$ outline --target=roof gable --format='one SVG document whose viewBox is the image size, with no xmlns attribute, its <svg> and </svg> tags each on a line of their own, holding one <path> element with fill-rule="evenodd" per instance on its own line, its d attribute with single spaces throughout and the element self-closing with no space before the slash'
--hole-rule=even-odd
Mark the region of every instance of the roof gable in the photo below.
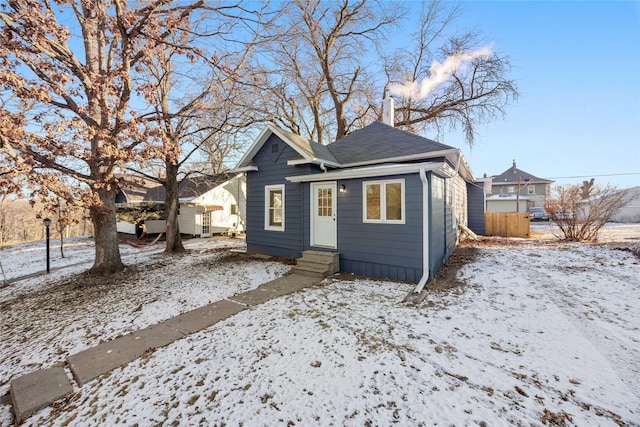
<svg viewBox="0 0 640 427">
<path fill-rule="evenodd" d="M 554 181 L 540 178 L 521 170 L 516 167 L 515 160 L 512 166 L 499 175 L 492 177 L 492 185 L 511 184 L 521 182 L 551 183 Z"/>
<path fill-rule="evenodd" d="M 304 161 L 311 162 L 316 161 L 321 162 L 336 163 L 336 160 L 328 149 L 322 145 L 308 140 L 300 136 L 284 130 L 272 125 L 267 125 L 253 143 L 249 149 L 238 163 L 235 169 L 240 170 L 252 166 L 252 160 L 269 138 L 270 136 L 274 134 L 299 154 Z"/>
</svg>

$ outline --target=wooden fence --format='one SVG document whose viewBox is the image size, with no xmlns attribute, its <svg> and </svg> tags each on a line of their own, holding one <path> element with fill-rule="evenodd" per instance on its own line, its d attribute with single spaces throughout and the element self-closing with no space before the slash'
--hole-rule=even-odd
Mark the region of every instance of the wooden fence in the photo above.
<svg viewBox="0 0 640 427">
<path fill-rule="evenodd" d="M 490 236 L 515 237 L 526 238 L 530 237 L 530 217 L 528 212 L 512 213 L 494 212 L 485 213 L 484 219 L 485 229 L 485 235 Z"/>
</svg>

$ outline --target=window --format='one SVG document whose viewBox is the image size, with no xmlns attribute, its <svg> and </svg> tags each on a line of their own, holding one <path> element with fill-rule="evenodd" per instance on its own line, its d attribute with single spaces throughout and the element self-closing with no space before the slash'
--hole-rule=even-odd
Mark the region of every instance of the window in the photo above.
<svg viewBox="0 0 640 427">
<path fill-rule="evenodd" d="M 237 205 L 235 204 L 231 204 L 230 209 L 230 213 L 233 215 L 237 214 Z"/>
<path fill-rule="evenodd" d="M 515 186 L 508 186 L 508 193 L 513 194 L 515 194 Z"/>
<path fill-rule="evenodd" d="M 404 223 L 404 180 L 394 180 L 392 181 L 375 181 L 363 182 L 363 222 Z"/>
<path fill-rule="evenodd" d="M 528 195 L 534 195 L 536 194 L 535 190 L 535 186 L 528 186 Z"/>
<path fill-rule="evenodd" d="M 284 231 L 284 191 L 285 185 L 272 185 L 270 186 L 265 186 L 265 230 Z"/>
</svg>

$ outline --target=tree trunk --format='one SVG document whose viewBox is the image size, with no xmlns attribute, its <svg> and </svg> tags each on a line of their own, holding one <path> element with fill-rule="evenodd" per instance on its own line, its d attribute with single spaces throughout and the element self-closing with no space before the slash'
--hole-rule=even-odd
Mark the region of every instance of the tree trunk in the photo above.
<svg viewBox="0 0 640 427">
<path fill-rule="evenodd" d="M 181 253 L 185 251 L 181 238 L 178 221 L 178 214 L 179 198 L 178 200 L 179 187 L 177 178 L 178 170 L 178 166 L 170 162 L 166 162 L 165 201 L 165 216 L 167 224 L 166 233 L 166 243 L 165 252 L 170 253 Z"/>
<path fill-rule="evenodd" d="M 97 193 L 104 206 L 98 207 L 94 206 L 90 208 L 90 215 L 94 229 L 95 253 L 95 259 L 93 267 L 88 272 L 99 275 L 107 275 L 119 272 L 123 270 L 125 266 L 121 260 L 117 235 L 117 231 L 115 209 L 115 198 L 114 193 L 103 189 L 98 189 Z"/>
<path fill-rule="evenodd" d="M 337 128 L 335 140 L 336 141 L 346 136 L 347 126 L 347 121 L 344 112 L 344 107 L 342 103 L 334 96 L 335 106 L 335 112 L 336 116 Z"/>
</svg>

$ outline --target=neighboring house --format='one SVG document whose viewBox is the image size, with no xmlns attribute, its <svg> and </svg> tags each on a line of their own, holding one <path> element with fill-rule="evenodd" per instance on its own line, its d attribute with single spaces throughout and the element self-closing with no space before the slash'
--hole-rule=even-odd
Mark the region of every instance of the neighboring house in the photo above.
<svg viewBox="0 0 640 427">
<path fill-rule="evenodd" d="M 486 212 L 526 212 L 528 207 L 546 207 L 547 201 L 550 195 L 551 185 L 554 181 L 537 177 L 517 168 L 514 160 L 512 166 L 499 175 L 491 177 L 491 193 L 487 195 L 487 201 Z"/>
<path fill-rule="evenodd" d="M 610 222 L 629 223 L 640 223 L 640 186 L 636 186 L 627 189 L 623 189 L 615 192 L 615 194 L 623 193 L 623 200 L 624 204 L 618 209 L 614 211 L 610 218 Z M 584 200 L 577 203 L 576 208 L 576 214 L 578 219 L 583 219 L 588 217 L 593 203 L 600 204 L 599 199 L 610 197 L 606 195 L 596 197 Z"/>
<path fill-rule="evenodd" d="M 190 177 L 179 183 L 179 208 L 178 221 L 181 234 L 204 237 L 229 231 L 243 232 L 244 228 L 246 205 L 246 182 L 243 174 L 224 173 L 212 176 L 200 176 Z M 121 176 L 120 190 L 116 197 L 116 205 L 121 208 L 143 207 L 151 203 L 163 206 L 165 201 L 165 188 L 157 183 L 134 176 Z M 147 233 L 159 233 L 164 231 L 166 224 L 164 219 L 157 220 L 146 220 L 145 224 Z M 118 232 L 136 234 L 136 225 L 132 222 L 118 221 Z"/>
<path fill-rule="evenodd" d="M 625 204 L 614 213 L 611 218 L 611 222 L 630 223 L 640 223 L 640 186 L 637 186 L 622 190 L 620 190 L 625 192 Z"/>
<path fill-rule="evenodd" d="M 483 224 L 484 194 L 481 186 L 475 186 L 473 175 L 460 150 L 381 123 L 376 122 L 326 146 L 312 142 L 273 126 L 266 126 L 237 165 L 236 170 L 247 173 L 247 252 L 298 258 L 306 249 L 339 253 L 340 270 L 356 274 L 424 283 L 431 279 L 456 247 L 460 225 Z"/>
</svg>

